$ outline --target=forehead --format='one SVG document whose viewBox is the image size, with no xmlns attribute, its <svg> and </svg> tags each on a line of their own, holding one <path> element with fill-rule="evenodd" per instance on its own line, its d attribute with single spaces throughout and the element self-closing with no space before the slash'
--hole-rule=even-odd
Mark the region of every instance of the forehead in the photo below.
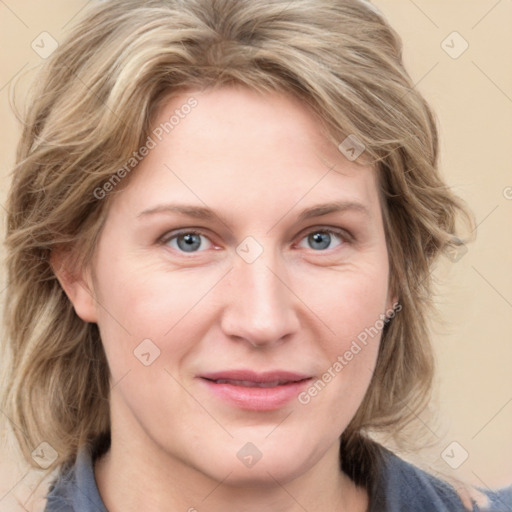
<svg viewBox="0 0 512 512">
<path fill-rule="evenodd" d="M 322 122 L 303 101 L 282 93 L 261 94 L 243 87 L 225 87 L 217 90 L 200 91 L 196 90 L 184 91 L 162 104 L 154 117 L 150 132 L 154 145 L 132 175 L 123 200 L 138 208 L 156 203 L 177 200 L 241 211 L 254 208 L 274 215 L 299 203 L 305 207 L 311 202 L 354 201 L 367 204 L 370 211 L 378 199 L 377 183 L 374 168 L 349 160 L 324 135 Z"/>
</svg>

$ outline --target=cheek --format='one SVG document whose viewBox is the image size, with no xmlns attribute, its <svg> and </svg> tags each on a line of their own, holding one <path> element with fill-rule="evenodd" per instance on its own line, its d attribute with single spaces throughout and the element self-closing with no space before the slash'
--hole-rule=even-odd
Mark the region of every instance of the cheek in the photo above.
<svg viewBox="0 0 512 512">
<path fill-rule="evenodd" d="M 308 303 L 323 321 L 331 334 L 324 337 L 322 341 L 323 370 L 316 384 L 308 389 L 303 397 L 302 403 L 306 404 L 314 400 L 317 406 L 334 407 L 331 414 L 342 423 L 355 412 L 361 402 L 372 377 L 378 353 L 386 313 L 388 289 L 387 285 L 388 277 L 387 267 L 376 265 L 341 274 L 337 273 L 331 280 L 331 294 L 318 293 L 310 293 Z M 342 403 L 343 407 L 335 407 Z"/>
<path fill-rule="evenodd" d="M 166 271 L 153 265 L 142 266 L 127 259 L 121 263 L 103 265 L 98 273 L 98 323 L 113 375 L 122 373 L 132 368 L 139 348 L 157 346 L 152 349 L 156 352 L 169 349 L 169 340 L 172 340 L 172 358 L 178 360 L 193 347 L 193 338 L 201 336 L 208 324 L 207 311 L 204 307 L 209 292 L 218 280 L 218 276 L 205 273 L 200 275 L 188 272 Z M 195 320 L 190 324 L 190 317 Z"/>
<path fill-rule="evenodd" d="M 165 356 L 155 361 L 157 366 L 163 365 L 164 359 L 172 367 L 199 348 L 201 341 L 219 318 L 219 311 L 230 302 L 230 296 L 222 281 L 224 267 L 171 270 L 162 262 L 145 264 L 141 254 L 130 255 L 129 250 L 121 250 L 121 241 L 104 248 L 98 261 L 98 323 L 114 380 L 133 368 L 140 370 L 140 362 L 136 358 L 138 347 L 143 343 L 157 353 L 166 352 Z M 356 373 L 363 368 L 373 367 L 380 336 L 375 334 L 375 326 L 386 308 L 387 278 L 386 256 L 384 253 L 336 270 L 308 266 L 292 268 L 286 280 L 303 303 L 296 301 L 297 313 L 308 333 L 298 335 L 317 346 L 314 351 L 320 358 L 326 369 L 346 354 L 346 361 L 354 354 L 344 373 Z M 363 350 L 352 344 L 357 339 Z"/>
<path fill-rule="evenodd" d="M 352 339 L 364 339 L 364 333 L 368 330 L 375 328 L 382 330 L 384 316 L 387 307 L 388 293 L 388 270 L 385 265 L 378 263 L 354 267 L 344 272 L 333 272 L 322 280 L 311 277 L 307 286 L 308 306 L 316 312 L 332 335 L 329 337 L 331 350 L 347 349 Z M 324 285 L 323 289 L 318 286 L 321 281 Z"/>
</svg>

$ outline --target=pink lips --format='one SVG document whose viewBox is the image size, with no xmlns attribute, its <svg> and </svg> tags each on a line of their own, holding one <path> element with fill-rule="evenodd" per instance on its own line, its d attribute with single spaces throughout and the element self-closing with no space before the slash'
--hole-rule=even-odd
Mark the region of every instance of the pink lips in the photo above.
<svg viewBox="0 0 512 512">
<path fill-rule="evenodd" d="M 311 380 L 311 376 L 298 373 L 278 370 L 260 373 L 248 370 L 231 370 L 197 375 L 211 392 L 223 400 L 242 409 L 258 411 L 273 410 L 282 407 L 287 403 L 297 397 L 300 392 Z"/>
</svg>

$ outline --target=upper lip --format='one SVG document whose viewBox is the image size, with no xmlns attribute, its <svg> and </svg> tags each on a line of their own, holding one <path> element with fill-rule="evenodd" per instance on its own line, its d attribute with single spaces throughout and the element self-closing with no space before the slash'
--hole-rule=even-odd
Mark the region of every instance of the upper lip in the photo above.
<svg viewBox="0 0 512 512">
<path fill-rule="evenodd" d="M 234 381 L 241 381 L 259 383 L 277 382 L 281 384 L 300 381 L 311 378 L 311 376 L 306 374 L 282 370 L 277 370 L 262 372 L 257 372 L 250 370 L 238 369 L 236 370 L 230 370 L 207 373 L 202 373 L 197 377 L 213 381 L 225 380 Z"/>
</svg>

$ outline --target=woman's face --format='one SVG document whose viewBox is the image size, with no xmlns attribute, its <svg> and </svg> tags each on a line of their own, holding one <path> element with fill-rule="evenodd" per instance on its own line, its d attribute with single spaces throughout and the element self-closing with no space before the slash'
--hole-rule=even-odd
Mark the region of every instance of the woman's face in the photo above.
<svg viewBox="0 0 512 512">
<path fill-rule="evenodd" d="M 360 405 L 374 370 L 384 316 L 394 302 L 388 291 L 388 259 L 375 170 L 349 160 L 322 136 L 320 122 L 297 100 L 279 93 L 263 96 L 245 89 L 231 87 L 214 91 L 181 93 L 158 113 L 147 154 L 130 176 L 130 182 L 114 199 L 98 244 L 92 271 L 83 278 L 92 293 L 79 292 L 72 300 L 81 318 L 98 324 L 111 371 L 112 442 L 120 438 L 128 451 L 149 460 L 172 461 L 220 481 L 229 474 L 230 481 L 286 481 L 322 464 L 337 465 L 339 438 Z"/>
</svg>

